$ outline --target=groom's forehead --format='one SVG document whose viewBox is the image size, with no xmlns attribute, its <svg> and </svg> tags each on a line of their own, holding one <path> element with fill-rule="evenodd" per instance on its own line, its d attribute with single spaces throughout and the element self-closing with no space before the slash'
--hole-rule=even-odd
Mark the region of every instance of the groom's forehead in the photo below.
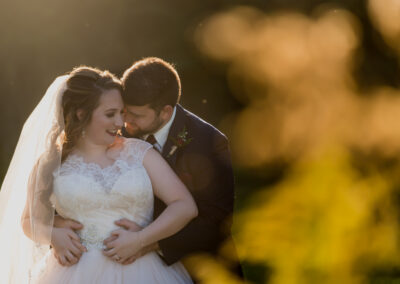
<svg viewBox="0 0 400 284">
<path fill-rule="evenodd" d="M 149 105 L 139 106 L 131 105 L 127 105 L 126 103 L 125 107 L 126 111 L 134 114 L 141 113 L 146 113 L 153 110 Z"/>
</svg>

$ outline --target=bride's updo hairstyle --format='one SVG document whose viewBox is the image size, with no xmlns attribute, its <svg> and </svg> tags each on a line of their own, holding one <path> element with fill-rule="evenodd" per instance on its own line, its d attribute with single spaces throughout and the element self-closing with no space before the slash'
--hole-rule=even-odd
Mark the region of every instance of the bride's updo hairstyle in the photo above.
<svg viewBox="0 0 400 284">
<path fill-rule="evenodd" d="M 69 75 L 67 82 L 67 88 L 64 93 L 62 99 L 62 104 L 65 126 L 65 134 L 62 152 L 62 160 L 64 160 L 73 149 L 75 145 L 84 132 L 85 127 L 90 123 L 93 112 L 99 104 L 99 100 L 102 93 L 107 90 L 116 89 L 122 93 L 122 86 L 119 80 L 116 76 L 109 72 L 86 66 L 82 66 L 74 69 Z M 77 112 L 79 110 L 83 110 L 82 117 L 78 119 Z"/>
</svg>

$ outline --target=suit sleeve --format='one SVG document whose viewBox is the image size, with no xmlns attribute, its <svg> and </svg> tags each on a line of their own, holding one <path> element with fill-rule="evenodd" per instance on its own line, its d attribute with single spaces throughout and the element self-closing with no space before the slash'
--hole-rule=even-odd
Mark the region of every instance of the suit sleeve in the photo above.
<svg viewBox="0 0 400 284">
<path fill-rule="evenodd" d="M 203 154 L 199 154 L 187 155 L 186 166 L 187 172 L 181 178 L 192 193 L 198 207 L 199 215 L 194 219 L 178 233 L 158 242 L 163 255 L 163 259 L 168 265 L 172 264 L 188 254 L 198 252 L 207 252 L 214 253 L 230 233 L 231 222 L 234 203 L 234 181 L 229 148 L 227 139 L 219 133 L 212 139 L 211 150 Z"/>
</svg>

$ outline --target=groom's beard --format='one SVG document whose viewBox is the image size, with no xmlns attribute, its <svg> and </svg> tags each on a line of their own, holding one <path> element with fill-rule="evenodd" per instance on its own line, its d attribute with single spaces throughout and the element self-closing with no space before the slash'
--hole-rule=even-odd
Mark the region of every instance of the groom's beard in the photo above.
<svg viewBox="0 0 400 284">
<path fill-rule="evenodd" d="M 133 128 L 130 124 L 126 123 L 125 123 L 123 131 L 122 130 L 123 136 L 124 136 L 128 138 L 142 138 L 139 135 L 138 129 L 137 128 Z"/>
<path fill-rule="evenodd" d="M 136 127 L 131 124 L 127 123 L 125 123 L 125 129 L 128 134 L 132 137 L 138 138 L 142 138 L 144 136 L 149 134 L 153 134 L 159 130 L 163 125 L 164 121 L 160 118 L 158 117 L 153 120 L 153 121 L 149 126 L 143 129 Z"/>
</svg>

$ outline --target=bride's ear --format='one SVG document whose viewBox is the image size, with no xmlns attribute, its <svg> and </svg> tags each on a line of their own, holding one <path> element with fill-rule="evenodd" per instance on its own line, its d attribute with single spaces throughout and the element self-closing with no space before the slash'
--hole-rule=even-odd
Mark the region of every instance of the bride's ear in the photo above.
<svg viewBox="0 0 400 284">
<path fill-rule="evenodd" d="M 76 115 L 77 117 L 80 121 L 84 118 L 85 112 L 83 109 L 79 109 L 76 111 Z"/>
</svg>

